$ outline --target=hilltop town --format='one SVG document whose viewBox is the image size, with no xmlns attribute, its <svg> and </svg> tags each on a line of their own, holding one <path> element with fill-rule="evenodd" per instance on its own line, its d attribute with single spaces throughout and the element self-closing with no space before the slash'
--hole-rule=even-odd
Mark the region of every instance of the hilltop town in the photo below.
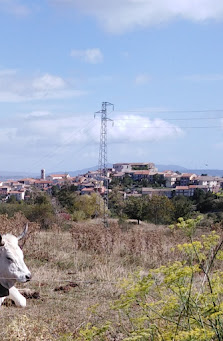
<svg viewBox="0 0 223 341">
<path fill-rule="evenodd" d="M 115 163 L 112 168 L 106 169 L 106 174 L 102 174 L 101 170 L 92 171 L 73 177 L 67 173 L 61 174 L 51 174 L 46 176 L 45 169 L 41 170 L 41 174 L 39 178 L 22 178 L 17 180 L 9 179 L 5 181 L 0 181 L 0 197 L 1 201 L 6 201 L 13 196 L 17 201 L 28 199 L 33 189 L 45 192 L 50 195 L 54 186 L 60 189 L 66 184 L 73 185 L 73 189 L 81 195 L 91 194 L 96 192 L 103 196 L 108 191 L 112 192 L 112 188 L 120 183 L 126 184 L 123 194 L 124 198 L 131 196 L 139 196 L 148 195 L 151 197 L 154 195 L 170 197 L 182 195 L 188 197 L 193 197 L 195 190 L 199 189 L 205 192 L 219 193 L 223 187 L 223 178 L 215 176 L 209 176 L 206 174 L 199 175 L 192 173 L 182 173 L 169 170 L 159 172 L 154 163 Z"/>
</svg>

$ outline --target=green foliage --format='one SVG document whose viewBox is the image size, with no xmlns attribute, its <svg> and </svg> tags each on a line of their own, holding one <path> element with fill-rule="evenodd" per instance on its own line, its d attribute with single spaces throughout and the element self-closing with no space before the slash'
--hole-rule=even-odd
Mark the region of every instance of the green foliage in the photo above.
<svg viewBox="0 0 223 341">
<path fill-rule="evenodd" d="M 173 221 L 174 213 L 174 207 L 170 199 L 164 196 L 155 196 L 155 195 L 150 198 L 149 196 L 139 197 L 130 197 L 125 201 L 124 212 L 128 218 L 133 219 L 142 220 L 151 222 L 155 224 L 168 224 Z"/>
<path fill-rule="evenodd" d="M 152 186 L 151 182 L 147 179 L 142 179 L 140 185 L 143 187 L 151 187 Z"/>
<path fill-rule="evenodd" d="M 191 241 L 192 239 L 196 229 L 197 225 L 199 225 L 204 216 L 200 215 L 193 219 L 190 219 L 184 220 L 182 217 L 178 218 L 178 223 L 176 224 L 170 225 L 169 228 L 173 230 L 173 229 L 177 228 L 182 230 L 190 239 Z"/>
<path fill-rule="evenodd" d="M 8 198 L 7 203 L 13 203 L 13 204 L 17 203 L 16 197 L 13 195 L 12 195 Z"/>
<path fill-rule="evenodd" d="M 104 326 L 100 327 L 92 326 L 91 324 L 87 324 L 87 326 L 83 329 L 80 332 L 80 336 L 77 340 L 82 341 L 80 340 L 90 341 L 94 340 L 96 337 L 98 341 L 105 341 L 105 335 L 110 326 L 110 324 L 108 321 Z"/>
<path fill-rule="evenodd" d="M 166 181 L 163 176 L 159 174 L 155 174 L 153 177 L 153 183 L 154 183 L 153 187 L 159 187 L 163 185 L 164 186 L 166 182 Z"/>
<path fill-rule="evenodd" d="M 75 209 L 74 207 L 75 205 L 76 200 L 78 196 L 78 194 L 73 191 L 72 190 L 70 186 L 63 186 L 58 192 L 55 188 L 54 192 L 58 200 L 62 207 L 66 208 L 69 213 L 73 213 Z"/>
<path fill-rule="evenodd" d="M 189 218 L 192 212 L 193 208 L 191 200 L 184 196 L 176 196 L 172 199 L 172 203 L 174 207 L 174 219 L 176 220 L 180 217 L 187 218 L 185 219 Z"/>
<path fill-rule="evenodd" d="M 209 192 L 205 193 L 202 191 L 196 191 L 193 198 L 195 201 L 197 205 L 197 210 L 201 212 L 201 213 L 218 212 L 223 212 L 223 197 L 214 193 Z"/>
<path fill-rule="evenodd" d="M 202 189 L 195 189 L 194 193 L 192 198 L 195 203 L 198 204 L 204 201 L 205 199 L 206 194 L 205 193 Z"/>
<path fill-rule="evenodd" d="M 139 224 L 139 220 L 144 220 L 144 202 L 142 197 L 128 197 L 130 198 L 126 199 L 124 209 L 124 213 L 131 219 L 136 219 L 138 222 Z"/>
<path fill-rule="evenodd" d="M 10 218 L 13 217 L 16 212 L 20 212 L 21 210 L 24 214 L 25 206 L 23 202 L 14 202 L 12 203 L 0 203 L 0 215 L 6 215 Z"/>
<path fill-rule="evenodd" d="M 125 175 L 122 181 L 123 186 L 126 187 L 131 187 L 133 183 L 133 179 L 128 175 Z"/>
<path fill-rule="evenodd" d="M 10 218 L 14 216 L 16 212 L 21 212 L 25 215 L 28 220 L 39 223 L 42 228 L 46 229 L 51 226 L 55 219 L 54 209 L 53 208 L 50 197 L 46 193 L 37 192 L 39 193 L 34 193 L 32 197 L 28 202 L 24 201 L 16 201 L 12 200 L 7 203 L 0 203 L 0 215 L 5 214 Z"/>
<path fill-rule="evenodd" d="M 115 216 L 121 217 L 123 216 L 124 206 L 124 193 L 119 190 L 121 189 L 117 186 L 113 188 L 113 189 L 109 195 L 109 208 L 111 212 L 111 214 Z"/>
<path fill-rule="evenodd" d="M 140 165 L 138 166 L 132 166 L 132 170 L 148 170 L 148 165 Z"/>
<path fill-rule="evenodd" d="M 87 219 L 96 217 L 101 216 L 104 206 L 102 197 L 98 193 L 93 193 L 90 195 L 81 195 L 76 192 L 76 187 L 73 185 L 64 185 L 60 190 L 55 187 L 53 190 L 53 194 L 58 200 L 61 206 L 71 214 L 74 221 L 81 221 Z"/>
<path fill-rule="evenodd" d="M 151 197 L 152 198 L 147 197 L 144 207 L 144 214 L 145 220 L 146 220 L 155 224 L 167 224 L 172 222 L 173 221 L 174 213 L 174 207 L 171 201 L 171 200 L 164 196 L 157 196 L 155 195 Z"/>
<path fill-rule="evenodd" d="M 75 211 L 72 215 L 72 220 L 76 222 L 83 221 L 86 219 L 86 215 L 85 214 L 82 210 L 77 210 L 79 211 Z"/>
<path fill-rule="evenodd" d="M 101 216 L 103 209 L 104 205 L 103 200 L 99 194 L 95 193 L 94 193 L 90 195 L 84 195 L 76 197 L 76 199 L 74 203 L 74 208 L 75 212 L 83 212 L 84 215 L 86 219 L 93 218 L 96 216 Z"/>
<path fill-rule="evenodd" d="M 46 229 L 50 228 L 50 227 L 54 221 L 54 211 L 52 205 L 48 203 L 44 203 L 40 204 L 30 205 L 29 206 L 27 210 L 25 210 L 25 214 L 28 220 L 32 221 L 37 222 L 40 224 L 41 228 Z"/>
<path fill-rule="evenodd" d="M 162 266 L 156 269 L 151 269 L 144 277 L 138 272 L 123 280 L 121 288 L 123 292 L 118 300 L 116 300 L 111 309 L 119 315 L 118 324 L 116 319 L 105 325 L 105 329 L 88 325 L 80 331 L 79 340 L 83 341 L 92 340 L 106 340 L 108 331 L 119 339 L 125 341 L 223 341 L 223 272 L 216 269 L 215 263 L 223 261 L 223 252 L 221 248 L 223 244 L 223 239 L 214 232 L 204 236 L 198 241 L 193 241 L 193 234 L 202 217 L 186 220 L 181 218 L 175 227 L 182 229 L 189 237 L 188 243 L 176 246 L 181 255 L 181 259 L 166 266 Z"/>
</svg>

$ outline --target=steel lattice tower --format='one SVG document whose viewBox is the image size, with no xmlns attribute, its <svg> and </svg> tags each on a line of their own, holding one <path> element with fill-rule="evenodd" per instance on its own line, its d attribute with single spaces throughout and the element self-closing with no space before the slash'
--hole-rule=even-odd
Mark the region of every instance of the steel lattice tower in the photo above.
<svg viewBox="0 0 223 341">
<path fill-rule="evenodd" d="M 112 121 L 107 115 L 107 108 L 108 106 L 112 106 L 112 110 L 114 110 L 114 105 L 108 102 L 102 102 L 102 109 L 96 113 L 101 113 L 101 126 L 100 137 L 99 158 L 99 167 L 100 181 L 103 181 L 105 188 L 104 198 L 103 213 L 104 227 L 108 227 L 108 217 L 107 213 L 108 203 L 108 190 L 107 163 L 107 121 Z"/>
</svg>

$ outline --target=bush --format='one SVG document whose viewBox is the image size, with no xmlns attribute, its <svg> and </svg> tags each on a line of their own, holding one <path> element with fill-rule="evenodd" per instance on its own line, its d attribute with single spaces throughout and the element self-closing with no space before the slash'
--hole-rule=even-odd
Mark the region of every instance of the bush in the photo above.
<svg viewBox="0 0 223 341">
<path fill-rule="evenodd" d="M 191 219 L 185 221 L 181 218 L 176 226 L 187 234 L 189 242 L 177 246 L 183 257 L 183 261 L 175 261 L 168 265 L 153 269 L 143 276 L 139 271 L 122 282 L 123 293 L 111 308 L 113 312 L 118 314 L 119 318 L 102 326 L 87 326 L 80 331 L 78 339 L 83 341 L 92 340 L 108 340 L 115 338 L 119 340 L 131 341 L 206 341 L 223 340 L 223 272 L 213 267 L 223 260 L 223 252 L 220 250 L 223 244 L 223 239 L 214 232 L 206 236 L 202 236 L 200 241 L 193 239 L 196 226 L 200 222 L 201 216 L 195 220 Z"/>
<path fill-rule="evenodd" d="M 72 220 L 75 222 L 82 221 L 86 219 L 86 216 L 84 212 L 80 210 L 81 211 L 75 211 L 72 215 Z"/>
</svg>

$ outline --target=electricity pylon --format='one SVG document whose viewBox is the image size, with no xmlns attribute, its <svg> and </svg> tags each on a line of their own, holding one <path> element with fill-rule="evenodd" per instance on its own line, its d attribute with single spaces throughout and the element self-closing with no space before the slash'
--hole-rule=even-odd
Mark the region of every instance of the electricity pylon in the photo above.
<svg viewBox="0 0 223 341">
<path fill-rule="evenodd" d="M 94 114 L 96 114 L 100 113 L 101 115 L 101 126 L 100 137 L 99 158 L 99 181 L 103 181 L 103 184 L 105 188 L 105 190 L 103 198 L 104 199 L 103 206 L 103 217 L 104 227 L 108 228 L 108 216 L 107 212 L 108 208 L 108 183 L 109 183 L 108 179 L 107 154 L 107 123 L 108 121 L 112 121 L 107 115 L 107 108 L 108 106 L 112 106 L 112 110 L 114 110 L 114 105 L 108 102 L 102 102 L 102 109 L 99 111 Z"/>
</svg>

